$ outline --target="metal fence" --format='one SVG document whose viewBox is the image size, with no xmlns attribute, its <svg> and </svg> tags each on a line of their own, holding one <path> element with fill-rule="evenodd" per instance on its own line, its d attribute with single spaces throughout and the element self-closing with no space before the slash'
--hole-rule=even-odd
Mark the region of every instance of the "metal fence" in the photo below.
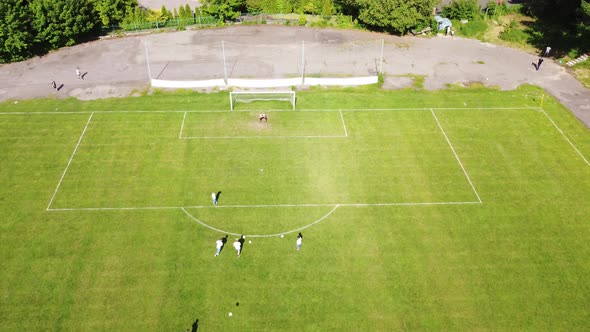
<svg viewBox="0 0 590 332">
<path fill-rule="evenodd" d="M 316 15 L 282 14 L 248 13 L 244 13 L 231 23 L 242 24 L 270 24 L 293 25 L 304 25 L 351 26 L 354 24 L 351 16 L 339 15 L 328 16 Z M 168 28 L 174 28 L 191 26 L 194 27 L 204 27 L 222 25 L 218 18 L 211 16 L 205 16 L 198 14 L 194 14 L 192 18 L 176 18 L 165 20 L 144 21 L 127 23 L 119 25 L 114 25 L 102 27 L 103 34 L 118 33 Z"/>
<path fill-rule="evenodd" d="M 114 25 L 108 26 L 101 28 L 105 34 L 112 33 L 136 31 L 157 29 L 192 26 L 202 27 L 209 26 L 214 26 L 219 24 L 219 20 L 212 16 L 195 15 L 191 18 L 176 18 L 165 20 L 146 21 L 126 23 L 119 25 Z"/>
</svg>

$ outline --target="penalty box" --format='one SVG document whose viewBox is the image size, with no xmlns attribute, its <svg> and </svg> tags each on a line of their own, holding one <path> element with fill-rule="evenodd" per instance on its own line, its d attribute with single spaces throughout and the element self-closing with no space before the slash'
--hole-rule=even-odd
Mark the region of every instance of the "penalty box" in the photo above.
<svg viewBox="0 0 590 332">
<path fill-rule="evenodd" d="M 221 203 L 231 205 L 381 204 L 385 205 L 468 202 L 480 202 L 479 197 L 451 144 L 433 113 L 413 110 L 389 112 L 324 110 L 320 111 L 295 111 L 269 112 L 269 123 L 260 123 L 255 111 L 216 112 L 96 113 L 77 147 L 58 187 L 49 209 L 172 207 L 210 205 L 210 191 L 223 191 Z"/>
</svg>

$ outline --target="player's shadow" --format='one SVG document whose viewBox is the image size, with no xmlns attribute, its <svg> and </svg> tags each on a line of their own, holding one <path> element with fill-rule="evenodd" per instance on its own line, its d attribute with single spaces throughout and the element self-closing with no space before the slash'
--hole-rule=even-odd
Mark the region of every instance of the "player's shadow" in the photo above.
<svg viewBox="0 0 590 332">
<path fill-rule="evenodd" d="M 84 80 L 86 76 L 88 73 L 89 72 L 86 72 L 81 75 L 81 79 Z"/>
<path fill-rule="evenodd" d="M 217 192 L 216 196 L 216 200 L 219 201 L 220 199 L 220 197 L 222 193 L 220 190 L 219 192 Z"/>
<path fill-rule="evenodd" d="M 538 66 L 536 62 L 533 62 L 531 63 L 532 65 L 535 69 L 536 70 L 538 70 Z"/>
<path fill-rule="evenodd" d="M 199 319 L 196 319 L 194 323 L 192 324 L 191 328 L 191 332 L 197 332 L 198 329 Z"/>
<path fill-rule="evenodd" d="M 64 84 L 61 84 L 61 86 L 60 84 L 58 88 L 57 86 L 57 91 L 61 91 L 61 90 L 64 86 Z"/>
<path fill-rule="evenodd" d="M 227 244 L 228 235 L 224 236 L 226 237 L 221 238 L 222 243 L 223 243 L 220 249 L 220 253 L 222 252 L 225 247 L 226 242 Z"/>
<path fill-rule="evenodd" d="M 242 236 L 238 239 L 239 244 L 240 243 L 241 252 L 242 254 L 244 250 L 244 246 L 245 240 L 244 235 L 240 235 Z"/>
</svg>

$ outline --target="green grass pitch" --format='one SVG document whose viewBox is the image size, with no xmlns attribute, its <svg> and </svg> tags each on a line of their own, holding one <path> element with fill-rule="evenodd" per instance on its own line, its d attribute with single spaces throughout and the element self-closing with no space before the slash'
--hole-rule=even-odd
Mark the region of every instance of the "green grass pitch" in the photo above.
<svg viewBox="0 0 590 332">
<path fill-rule="evenodd" d="M 183 331 L 198 317 L 199 331 L 242 330 L 254 331 L 495 330 L 584 330 L 590 320 L 590 132 L 564 108 L 537 88 L 528 86 L 511 91 L 476 88 L 437 91 L 383 91 L 378 88 L 316 89 L 299 92 L 296 112 L 285 102 L 242 103 L 230 112 L 226 93 L 158 93 L 148 96 L 87 102 L 45 99 L 0 104 L 0 325 L 4 331 L 42 330 Z M 232 243 L 239 234 L 248 234 L 241 257 L 237 258 Z M 220 256 L 214 257 L 216 239 L 231 234 Z M 296 233 L 304 233 L 302 251 L 295 250 Z M 211 204 L 211 193 L 221 191 L 218 207 Z M 260 111 L 270 115 L 267 123 L 257 121 Z"/>
</svg>

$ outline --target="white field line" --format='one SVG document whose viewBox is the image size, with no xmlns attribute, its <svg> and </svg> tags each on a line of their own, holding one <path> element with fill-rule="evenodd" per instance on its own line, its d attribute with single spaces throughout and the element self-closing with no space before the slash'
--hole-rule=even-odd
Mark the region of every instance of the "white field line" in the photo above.
<svg viewBox="0 0 590 332">
<path fill-rule="evenodd" d="M 182 137 L 182 129 L 184 126 L 187 111 L 185 113 L 181 127 L 181 131 L 179 137 L 181 139 L 278 139 L 301 138 L 343 138 L 348 137 L 346 126 L 343 117 L 341 110 L 340 113 L 341 122 L 344 130 L 344 135 L 300 135 L 286 136 L 282 135 L 278 136 L 190 136 Z"/>
<path fill-rule="evenodd" d="M 341 109 L 340 111 L 340 115 L 342 123 L 344 130 L 344 132 L 345 136 L 343 137 L 348 137 L 348 133 L 347 130 L 343 116 Z"/>
<path fill-rule="evenodd" d="M 570 145 L 577 153 L 588 166 L 590 166 L 590 163 L 579 150 L 570 140 L 564 133 L 557 125 L 544 109 L 540 108 L 540 110 L 549 120 L 557 130 Z"/>
<path fill-rule="evenodd" d="M 185 124 L 185 120 L 186 118 L 187 112 L 184 112 L 184 114 L 181 126 L 179 135 L 179 139 L 182 139 L 183 129 Z"/>
<path fill-rule="evenodd" d="M 350 207 L 362 207 L 385 206 L 427 206 L 450 205 L 462 205 L 481 204 L 481 201 L 474 201 L 456 202 L 451 201 L 447 202 L 415 202 L 371 203 L 355 203 L 333 204 L 279 204 L 249 205 L 218 205 L 176 206 L 157 206 L 135 207 L 92 207 L 70 208 L 50 208 L 46 211 L 105 211 L 128 210 L 160 210 L 181 209 L 186 208 L 197 209 L 246 208 L 272 208 L 295 207 L 329 207 L 333 206 Z"/>
<path fill-rule="evenodd" d="M 333 213 L 340 205 L 336 205 L 333 209 L 323 216 L 315 221 L 309 224 L 299 228 L 293 230 L 289 230 L 284 232 L 272 234 L 244 234 L 249 237 L 261 238 L 278 236 L 291 233 L 297 232 L 312 226 L 322 221 Z M 241 234 L 233 233 L 218 229 L 211 226 L 201 221 L 188 212 L 184 207 L 182 210 L 185 214 L 198 223 L 205 227 L 218 232 L 227 234 L 235 236 L 240 236 Z"/>
<path fill-rule="evenodd" d="M 183 139 L 279 139 L 300 138 L 343 138 L 347 136 L 339 135 L 335 136 L 321 135 L 311 135 L 309 136 L 199 136 L 183 137 Z"/>
<path fill-rule="evenodd" d="M 462 170 L 471 187 L 477 198 L 480 203 L 482 202 L 480 197 L 471 180 L 461 161 L 454 148 L 448 137 L 445 132 L 436 115 L 432 109 L 431 112 L 437 124 L 444 136 L 449 146 L 452 151 Z"/>
<path fill-rule="evenodd" d="M 91 113 L 83 130 L 80 136 L 73 152 L 66 166 L 52 196 L 46 210 L 49 210 L 61 185 L 64 178 L 73 159 L 88 127 L 94 114 L 95 113 Z"/>
<path fill-rule="evenodd" d="M 341 112 L 374 111 L 411 111 L 452 110 L 462 111 L 465 110 L 537 110 L 537 107 L 469 107 L 461 106 L 459 107 L 431 108 L 369 108 L 333 109 L 298 109 L 297 112 Z M 66 111 L 34 112 L 0 112 L 0 115 L 50 115 L 73 114 L 110 113 L 186 113 L 211 113 L 252 112 L 252 110 L 178 110 L 145 111 L 124 111 Z M 284 110 L 279 109 L 275 110 L 265 110 L 268 112 L 292 112 L 292 110 Z"/>
<path fill-rule="evenodd" d="M 140 210 L 162 210 L 179 209 L 183 208 L 180 206 L 160 206 L 156 207 L 98 207 L 76 208 L 50 208 L 46 211 L 109 211 Z"/>
<path fill-rule="evenodd" d="M 315 207 L 332 206 L 336 205 L 344 207 L 360 207 L 383 206 L 417 206 L 440 205 L 455 205 L 476 204 L 480 204 L 482 201 L 474 202 L 456 202 L 450 201 L 448 202 L 402 202 L 380 203 L 346 203 L 324 204 L 286 204 L 264 205 L 221 205 L 213 206 L 209 205 L 199 206 L 185 206 L 185 208 L 265 208 L 288 207 Z"/>
<path fill-rule="evenodd" d="M 0 115 L 52 115 L 58 115 L 62 114 L 66 115 L 75 114 L 86 114 L 95 113 L 92 111 L 77 111 L 59 112 L 51 111 L 49 112 L 0 112 Z"/>
</svg>

